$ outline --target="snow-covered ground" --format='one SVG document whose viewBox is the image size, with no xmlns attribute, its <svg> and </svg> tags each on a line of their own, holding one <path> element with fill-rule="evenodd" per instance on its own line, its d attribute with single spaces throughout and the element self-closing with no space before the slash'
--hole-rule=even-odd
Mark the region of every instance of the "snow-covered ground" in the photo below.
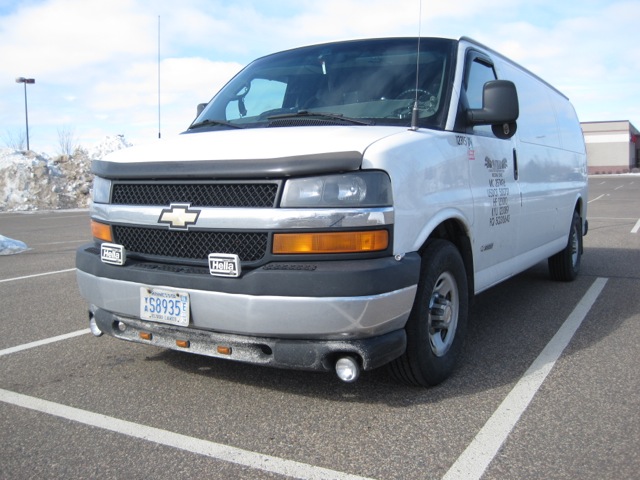
<svg viewBox="0 0 640 480">
<path fill-rule="evenodd" d="M 0 147 L 0 212 L 70 209 L 87 207 L 89 203 L 92 178 L 91 170 L 91 160 L 101 158 L 109 153 L 132 145 L 121 135 L 108 136 L 100 143 L 88 150 L 78 148 L 72 156 L 60 155 L 55 157 L 30 151 L 26 152 Z M 0 222 L 0 255 L 14 254 L 30 249 L 23 242 L 2 236 L 2 226 Z"/>
</svg>

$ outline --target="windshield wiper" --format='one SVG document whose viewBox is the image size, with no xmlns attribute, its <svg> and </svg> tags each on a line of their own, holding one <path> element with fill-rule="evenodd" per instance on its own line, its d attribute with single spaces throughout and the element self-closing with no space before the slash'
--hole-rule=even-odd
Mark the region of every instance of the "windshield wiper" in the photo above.
<svg viewBox="0 0 640 480">
<path fill-rule="evenodd" d="M 357 125 L 373 125 L 374 123 L 370 121 L 362 120 L 343 116 L 345 115 L 326 112 L 313 112 L 306 110 L 300 110 L 299 112 L 280 114 L 267 117 L 269 121 L 286 119 L 301 118 L 316 118 L 340 121 Z"/>
<path fill-rule="evenodd" d="M 192 124 L 188 129 L 189 130 L 195 129 L 206 126 L 213 126 L 217 125 L 229 127 L 239 129 L 245 128 L 243 126 L 235 124 L 222 120 L 216 120 L 206 119 L 200 122 Z"/>
</svg>

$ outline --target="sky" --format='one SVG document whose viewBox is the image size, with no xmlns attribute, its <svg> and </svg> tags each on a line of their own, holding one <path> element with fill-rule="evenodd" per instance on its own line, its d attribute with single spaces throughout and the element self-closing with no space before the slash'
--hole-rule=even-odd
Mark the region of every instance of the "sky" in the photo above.
<svg viewBox="0 0 640 480">
<path fill-rule="evenodd" d="M 0 147 L 8 147 L 25 137 L 25 85 L 16 83 L 16 77 L 35 78 L 35 83 L 27 86 L 30 149 L 52 155 L 60 153 L 63 138 L 88 149 L 110 135 L 122 135 L 133 144 L 153 142 L 183 132 L 195 117 L 197 104 L 206 102 L 240 69 L 255 58 L 281 50 L 328 41 L 359 38 L 421 35 L 454 38 L 466 35 L 502 53 L 548 81 L 571 99 L 581 121 L 629 120 L 640 129 L 640 0 L 582 0 L 578 3 L 555 0 L 458 0 L 454 2 L 437 0 L 179 0 L 0 0 Z"/>
</svg>

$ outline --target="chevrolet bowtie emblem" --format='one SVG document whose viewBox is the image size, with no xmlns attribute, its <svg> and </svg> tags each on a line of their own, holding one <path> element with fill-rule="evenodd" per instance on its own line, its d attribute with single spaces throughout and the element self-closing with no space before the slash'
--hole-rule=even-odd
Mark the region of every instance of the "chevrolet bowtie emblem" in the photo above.
<svg viewBox="0 0 640 480">
<path fill-rule="evenodd" d="M 199 210 L 190 210 L 190 204 L 171 204 L 169 208 L 163 209 L 158 220 L 158 223 L 163 224 L 169 224 L 169 229 L 178 230 L 188 230 L 189 226 L 195 224 L 201 211 Z"/>
</svg>

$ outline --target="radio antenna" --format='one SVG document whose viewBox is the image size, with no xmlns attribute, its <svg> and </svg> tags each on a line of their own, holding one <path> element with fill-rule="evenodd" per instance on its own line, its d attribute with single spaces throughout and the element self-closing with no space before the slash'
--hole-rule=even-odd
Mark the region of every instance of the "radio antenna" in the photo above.
<svg viewBox="0 0 640 480">
<path fill-rule="evenodd" d="M 418 106 L 419 88 L 419 75 L 420 59 L 421 37 L 422 13 L 422 0 L 419 0 L 418 38 L 417 45 L 416 70 L 415 99 L 412 112 L 411 125 L 410 129 L 413 131 L 417 131 L 419 127 L 418 126 L 419 110 Z"/>
<path fill-rule="evenodd" d="M 159 14 L 157 28 L 158 32 L 157 59 L 157 79 L 158 83 L 157 87 L 158 99 L 158 139 L 161 139 L 161 66 L 160 43 L 160 24 L 161 18 Z"/>
</svg>

